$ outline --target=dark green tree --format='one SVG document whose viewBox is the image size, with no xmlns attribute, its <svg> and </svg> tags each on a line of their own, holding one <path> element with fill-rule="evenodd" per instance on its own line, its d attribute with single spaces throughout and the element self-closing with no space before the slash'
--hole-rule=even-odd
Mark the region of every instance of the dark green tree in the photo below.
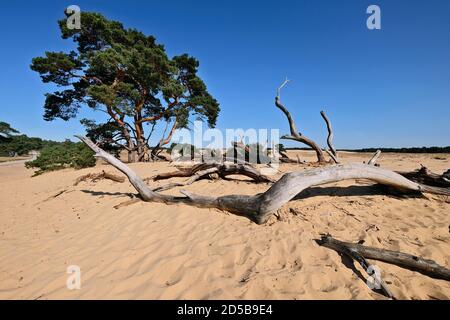
<svg viewBox="0 0 450 320">
<path fill-rule="evenodd" d="M 83 12 L 81 16 L 81 30 L 72 30 L 67 28 L 65 19 L 61 20 L 59 24 L 63 39 L 73 39 L 77 49 L 69 52 L 46 52 L 44 57 L 37 57 L 32 60 L 31 69 L 39 73 L 43 82 L 56 84 L 59 90 L 47 94 L 44 106 L 44 119 L 49 121 L 58 118 L 66 120 L 76 117 L 80 108 L 85 106 L 105 112 L 120 130 L 123 143 L 119 145 L 128 151 L 130 162 L 140 161 L 144 159 L 149 138 L 145 133 L 145 125 L 154 125 L 160 121 L 171 121 L 177 128 L 188 127 L 189 116 L 195 116 L 199 119 L 206 120 L 210 127 L 214 127 L 220 109 L 218 103 L 208 92 L 206 86 L 197 74 L 199 63 L 196 59 L 185 54 L 169 59 L 163 46 L 156 43 L 154 36 L 148 36 L 134 29 L 127 29 L 119 22 L 109 20 L 97 13 Z"/>
</svg>

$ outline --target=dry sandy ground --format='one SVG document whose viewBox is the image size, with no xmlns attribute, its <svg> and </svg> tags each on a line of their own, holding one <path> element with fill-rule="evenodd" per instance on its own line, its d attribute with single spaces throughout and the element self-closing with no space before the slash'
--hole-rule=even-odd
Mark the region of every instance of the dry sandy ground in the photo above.
<svg viewBox="0 0 450 320">
<path fill-rule="evenodd" d="M 259 226 L 242 217 L 211 209 L 200 209 L 183 205 L 168 205 L 142 202 L 118 209 L 112 207 L 129 199 L 128 194 L 135 192 L 128 182 L 120 184 L 110 181 L 84 182 L 73 188 L 74 179 L 82 175 L 104 169 L 114 173 L 114 168 L 104 165 L 80 171 L 66 170 L 30 178 L 32 172 L 19 165 L 0 167 L 0 299 L 295 299 L 384 299 L 382 295 L 372 292 L 358 275 L 361 270 L 358 265 L 355 273 L 336 252 L 319 246 L 312 240 L 327 232 L 339 239 L 354 242 L 364 239 L 366 245 L 402 251 L 431 259 L 450 268 L 449 199 L 436 196 L 403 199 L 387 195 L 363 182 L 347 181 L 311 189 L 303 193 L 301 199 L 291 202 L 280 210 L 282 219 L 268 225 Z M 381 269 L 383 278 L 396 296 L 402 299 L 450 299 L 450 283 L 380 262 L 373 262 Z M 399 170 L 413 170 L 423 164 L 439 174 L 450 167 L 450 155 L 444 155 L 445 160 L 434 159 L 437 155 L 383 154 L 379 161 L 383 167 Z M 268 185 L 258 185 L 243 181 L 200 181 L 186 188 L 200 194 L 217 195 L 239 193 L 252 194 L 266 190 Z M 143 177 L 149 177 L 159 172 L 172 171 L 173 167 L 165 163 L 131 165 Z M 68 265 L 78 265 L 81 269 L 81 290 L 68 290 L 66 286 Z M 343 162 L 360 162 L 369 159 L 371 155 L 344 153 Z M 281 171 L 303 170 L 304 166 L 282 165 Z M 300 152 L 301 159 L 313 160 L 312 153 Z M 48 198 L 65 189 L 69 190 L 55 198 Z M 178 190 L 167 191 L 176 194 Z"/>
</svg>

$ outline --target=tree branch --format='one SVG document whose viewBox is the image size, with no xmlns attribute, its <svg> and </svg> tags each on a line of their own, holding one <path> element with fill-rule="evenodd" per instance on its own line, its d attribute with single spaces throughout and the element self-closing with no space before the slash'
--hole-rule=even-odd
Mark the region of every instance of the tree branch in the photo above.
<svg viewBox="0 0 450 320">
<path fill-rule="evenodd" d="M 93 143 L 90 139 L 80 136 L 76 136 L 94 151 L 96 156 L 105 160 L 127 176 L 130 182 L 144 201 L 152 202 L 175 203 L 184 203 L 198 207 L 215 208 L 228 211 L 236 214 L 245 216 L 259 224 L 265 223 L 271 215 L 302 191 L 309 187 L 350 179 L 367 179 L 403 190 L 431 193 L 445 195 L 450 195 L 450 189 L 426 186 L 413 182 L 394 172 L 380 168 L 363 164 L 338 165 L 288 173 L 275 183 L 264 193 L 252 196 L 244 195 L 230 195 L 217 197 L 196 195 L 186 191 L 181 191 L 186 197 L 176 197 L 162 194 L 152 191 L 136 173 L 118 159 L 104 151 Z"/>
<path fill-rule="evenodd" d="M 284 80 L 286 81 L 279 87 L 277 91 L 277 95 L 275 99 L 275 104 L 285 115 L 288 121 L 290 127 L 290 131 L 291 135 L 287 136 L 282 136 L 281 139 L 289 139 L 297 141 L 305 144 L 312 148 L 316 153 L 319 163 L 325 163 L 326 161 L 323 153 L 321 148 L 312 140 L 303 135 L 298 132 L 294 121 L 290 113 L 286 107 L 281 103 L 280 94 L 281 89 L 288 83 L 288 80 Z"/>
<path fill-rule="evenodd" d="M 333 141 L 333 130 L 330 122 L 324 111 L 321 111 L 320 113 L 326 124 L 328 133 L 327 142 L 329 149 L 333 156 L 330 155 L 335 162 L 335 163 L 339 163 L 338 156 L 336 149 L 334 148 Z"/>
</svg>

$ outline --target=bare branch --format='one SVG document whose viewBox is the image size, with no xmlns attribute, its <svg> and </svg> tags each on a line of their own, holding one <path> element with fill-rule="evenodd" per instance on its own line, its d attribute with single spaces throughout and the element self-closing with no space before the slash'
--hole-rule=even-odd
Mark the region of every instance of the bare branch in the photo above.
<svg viewBox="0 0 450 320">
<path fill-rule="evenodd" d="M 354 244 L 340 241 L 333 238 L 329 235 L 325 235 L 319 240 L 317 240 L 319 244 L 324 246 L 341 252 L 346 249 L 359 254 L 367 259 L 372 259 L 382 261 L 425 274 L 431 277 L 450 281 L 450 270 L 437 264 L 434 260 L 427 260 L 417 256 L 396 251 L 364 246 L 360 244 Z"/>
<path fill-rule="evenodd" d="M 369 161 L 368 164 L 369 165 L 375 165 L 376 163 L 376 162 L 380 156 L 381 154 L 381 150 L 378 150 Z"/>
<path fill-rule="evenodd" d="M 252 196 L 244 195 L 230 195 L 217 197 L 197 195 L 184 191 L 185 197 L 176 197 L 162 194 L 152 191 L 136 173 L 115 157 L 107 153 L 97 146 L 89 138 L 78 136 L 81 140 L 95 152 L 95 156 L 103 159 L 115 167 L 127 176 L 130 182 L 144 201 L 153 202 L 161 202 L 169 204 L 176 203 L 184 203 L 199 207 L 214 208 L 224 210 L 245 216 L 259 224 L 265 223 L 271 215 L 302 191 L 309 187 L 351 179 L 367 179 L 402 190 L 431 193 L 445 195 L 450 195 L 450 190 L 445 188 L 432 187 L 413 182 L 394 172 L 380 168 L 363 164 L 338 165 L 288 173 L 275 183 L 264 193 Z"/>
<path fill-rule="evenodd" d="M 296 125 L 290 113 L 286 107 L 281 103 L 280 96 L 280 92 L 281 88 L 285 86 L 288 82 L 287 79 L 277 91 L 277 95 L 275 99 L 275 104 L 285 115 L 288 121 L 290 128 L 290 136 L 282 136 L 281 139 L 289 139 L 297 141 L 305 144 L 312 148 L 316 153 L 319 163 L 325 163 L 326 161 L 323 153 L 321 148 L 312 140 L 301 134 L 297 130 Z"/>
<path fill-rule="evenodd" d="M 336 162 L 334 163 L 339 163 L 338 156 L 336 149 L 334 148 L 333 141 L 333 131 L 332 126 L 330 121 L 323 110 L 320 113 L 325 122 L 327 126 L 328 134 L 327 140 L 327 144 L 331 153 L 333 154 L 332 159 Z"/>
</svg>

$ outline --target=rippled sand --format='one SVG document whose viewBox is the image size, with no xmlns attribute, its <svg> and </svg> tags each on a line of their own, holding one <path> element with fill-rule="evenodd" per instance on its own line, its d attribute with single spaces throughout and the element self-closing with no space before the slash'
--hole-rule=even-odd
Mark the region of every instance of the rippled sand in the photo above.
<svg viewBox="0 0 450 320">
<path fill-rule="evenodd" d="M 129 199 L 128 193 L 136 193 L 128 182 L 121 184 L 110 181 L 84 182 L 74 187 L 73 180 L 84 174 L 104 170 L 115 172 L 114 168 L 104 165 L 79 171 L 65 170 L 30 178 L 32 172 L 21 165 L 0 167 L 0 299 L 275 299 L 384 299 L 382 295 L 372 292 L 358 274 L 365 274 L 358 265 L 354 270 L 334 251 L 320 247 L 313 241 L 322 233 L 330 233 L 338 239 L 354 242 L 364 240 L 366 245 L 406 252 L 428 258 L 450 269 L 450 206 L 448 198 L 429 195 L 424 198 L 402 198 L 386 195 L 366 181 L 347 181 L 309 189 L 280 210 L 278 219 L 273 218 L 268 225 L 259 226 L 244 218 L 214 209 L 200 209 L 183 205 L 168 205 L 142 202 L 118 209 L 112 207 Z M 380 262 L 373 262 L 381 269 L 383 278 L 396 297 L 403 299 L 450 299 L 450 283 Z M 398 170 L 413 170 L 422 164 L 440 174 L 450 168 L 449 155 L 383 154 L 379 161 L 382 167 Z M 251 194 L 265 191 L 269 185 L 251 183 L 243 179 L 239 181 L 200 181 L 184 188 L 200 194 L 219 195 L 238 193 Z M 143 177 L 174 170 L 168 163 L 130 165 Z M 81 269 L 81 290 L 68 290 L 66 286 L 68 265 L 78 265 Z M 370 158 L 369 154 L 342 153 L 343 162 L 361 162 Z M 304 170 L 304 165 L 282 165 L 281 172 Z M 300 158 L 313 161 L 313 153 L 299 152 Z M 56 198 L 50 197 L 68 189 Z M 167 192 L 177 194 L 178 188 Z"/>
</svg>

